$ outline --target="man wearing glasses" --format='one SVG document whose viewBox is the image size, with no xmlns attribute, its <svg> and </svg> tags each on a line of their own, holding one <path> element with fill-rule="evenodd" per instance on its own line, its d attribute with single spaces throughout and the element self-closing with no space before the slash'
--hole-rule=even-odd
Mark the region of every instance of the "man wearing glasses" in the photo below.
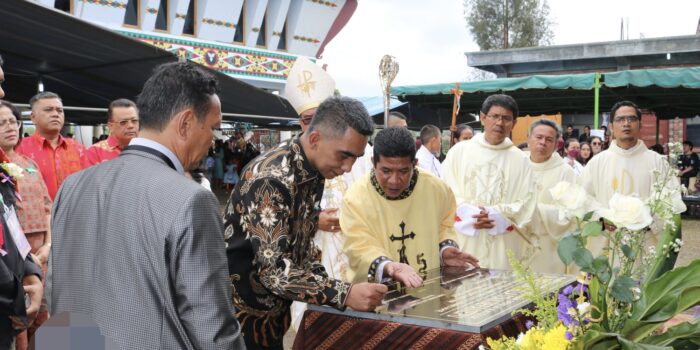
<svg viewBox="0 0 700 350">
<path fill-rule="evenodd" d="M 449 151 L 443 165 L 443 179 L 452 189 L 456 197 L 457 213 L 455 228 L 459 233 L 458 242 L 463 252 L 470 252 L 475 255 L 483 267 L 501 269 L 510 269 L 506 253 L 509 249 L 514 252 L 522 252 L 529 241 L 522 235 L 517 227 L 523 227 L 530 222 L 534 212 L 536 195 L 532 170 L 528 157 L 513 144 L 509 137 L 518 117 L 518 105 L 512 97 L 505 95 L 491 95 L 482 104 L 480 119 L 484 128 L 484 132 L 475 136 L 470 140 L 458 143 Z"/>
<path fill-rule="evenodd" d="M 600 205 L 607 207 L 610 200 L 616 192 L 625 195 L 635 195 L 644 201 L 652 194 L 655 177 L 654 172 L 657 171 L 661 174 L 666 174 L 668 169 L 668 161 L 656 152 L 649 150 L 641 139 L 641 111 L 635 103 L 628 101 L 622 101 L 615 104 L 611 109 L 612 131 L 614 138 L 610 144 L 609 148 L 591 159 L 585 168 L 581 176 L 581 181 L 585 189 Z M 589 238 L 589 248 L 595 256 L 599 255 L 607 243 L 606 238 L 602 236 Z M 674 213 L 680 213 L 686 210 L 679 191 L 673 200 Z M 672 190 L 679 186 L 677 177 L 671 177 L 665 185 Z M 648 235 L 653 241 L 646 242 L 655 245 L 655 235 Z"/>
<path fill-rule="evenodd" d="M 139 125 L 139 118 L 137 106 L 133 101 L 126 99 L 118 99 L 111 102 L 109 106 L 107 115 L 108 119 L 108 127 L 110 131 L 109 137 L 105 140 L 93 144 L 86 152 L 87 160 L 90 166 L 116 158 L 121 152 L 138 133 Z"/>
</svg>

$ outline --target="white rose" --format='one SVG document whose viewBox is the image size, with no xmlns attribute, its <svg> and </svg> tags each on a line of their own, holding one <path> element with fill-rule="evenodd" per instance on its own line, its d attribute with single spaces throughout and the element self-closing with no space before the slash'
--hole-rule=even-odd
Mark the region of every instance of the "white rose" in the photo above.
<svg viewBox="0 0 700 350">
<path fill-rule="evenodd" d="M 633 231 L 642 229 L 652 224 L 653 220 L 648 206 L 643 201 L 636 197 L 628 196 L 615 193 L 609 202 L 609 208 L 600 210 L 599 215 L 612 222 L 618 227 L 623 227 Z"/>
<path fill-rule="evenodd" d="M 555 204 L 560 208 L 559 215 L 559 220 L 575 217 L 583 217 L 586 212 L 586 204 L 587 196 L 585 190 L 580 186 L 565 181 L 561 181 L 552 188 L 549 191 Z"/>
<path fill-rule="evenodd" d="M 10 177 L 17 179 L 22 178 L 23 176 L 23 168 L 14 163 L 3 163 L 2 166 L 6 171 Z"/>
</svg>

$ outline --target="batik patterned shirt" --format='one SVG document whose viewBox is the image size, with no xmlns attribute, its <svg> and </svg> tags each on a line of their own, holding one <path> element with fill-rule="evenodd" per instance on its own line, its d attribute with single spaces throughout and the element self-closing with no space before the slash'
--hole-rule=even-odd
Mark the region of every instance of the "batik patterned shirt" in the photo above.
<svg viewBox="0 0 700 350">
<path fill-rule="evenodd" d="M 321 200 L 324 187 L 324 177 L 310 165 L 297 137 L 281 144 L 249 163 L 243 170 L 240 181 L 233 190 L 224 214 L 226 243 L 230 277 L 233 289 L 233 304 L 239 311 L 237 315 L 246 337 L 252 337 L 259 346 L 274 346 L 281 343 L 290 321 L 290 306 L 293 300 L 343 309 L 351 284 L 329 278 L 320 260 L 320 252 L 312 240 L 317 228 Z"/>
<path fill-rule="evenodd" d="M 115 158 L 120 154 L 122 150 L 117 140 L 113 135 L 109 135 L 107 139 L 98 142 L 94 144 L 86 150 L 86 158 L 89 166 L 95 165 L 105 161 L 111 160 Z"/>
</svg>

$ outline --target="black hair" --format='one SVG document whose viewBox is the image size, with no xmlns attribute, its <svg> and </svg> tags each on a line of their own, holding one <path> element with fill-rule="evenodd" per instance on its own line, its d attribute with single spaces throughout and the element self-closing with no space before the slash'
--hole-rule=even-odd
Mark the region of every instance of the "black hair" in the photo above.
<svg viewBox="0 0 700 350">
<path fill-rule="evenodd" d="M 626 101 L 621 101 L 616 103 L 612 108 L 610 114 L 611 118 L 613 118 L 614 120 L 615 114 L 619 108 L 624 107 L 632 107 L 635 111 L 637 118 L 641 121 L 642 114 L 640 108 L 634 103 L 630 101 L 624 100 Z"/>
<path fill-rule="evenodd" d="M 363 104 L 357 100 L 348 97 L 338 96 L 331 96 L 322 102 L 319 106 L 309 126 L 308 133 L 318 130 L 322 133 L 328 135 L 344 135 L 348 127 L 365 136 L 371 136 L 374 131 L 374 123 Z"/>
<path fill-rule="evenodd" d="M 487 114 L 493 106 L 499 106 L 509 110 L 513 113 L 513 119 L 517 118 L 519 113 L 518 106 L 515 100 L 511 96 L 503 94 L 497 94 L 488 96 L 482 105 L 481 110 L 482 114 Z"/>
<path fill-rule="evenodd" d="M 132 107 L 136 109 L 138 109 L 135 103 L 135 102 L 125 98 L 121 98 L 111 102 L 109 105 L 107 113 L 108 121 L 112 121 L 113 112 L 114 108 L 128 108 Z"/>
<path fill-rule="evenodd" d="M 142 90 L 137 99 L 137 107 L 140 112 L 140 128 L 161 131 L 176 114 L 188 108 L 192 108 L 199 122 L 204 122 L 211 106 L 211 97 L 219 93 L 219 87 L 217 79 L 209 72 L 197 64 L 190 62 L 177 62 L 160 65 L 154 72 L 144 85 Z"/>
<path fill-rule="evenodd" d="M 441 133 L 440 129 L 436 126 L 431 124 L 427 124 L 422 127 L 420 131 L 420 139 L 422 144 L 424 145 L 428 143 L 432 138 L 436 137 L 440 138 L 441 134 Z"/>
<path fill-rule="evenodd" d="M 399 157 L 404 157 L 409 158 L 412 162 L 415 160 L 416 150 L 416 145 L 413 136 L 410 131 L 402 127 L 390 127 L 381 130 L 376 135 L 374 139 L 373 152 L 373 159 L 375 166 L 379 161 L 381 156 L 392 158 Z"/>
</svg>

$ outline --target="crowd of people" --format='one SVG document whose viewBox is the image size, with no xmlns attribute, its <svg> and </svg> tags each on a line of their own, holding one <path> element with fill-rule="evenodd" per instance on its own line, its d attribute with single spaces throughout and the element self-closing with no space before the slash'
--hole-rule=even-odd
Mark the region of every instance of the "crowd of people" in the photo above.
<svg viewBox="0 0 700 350">
<path fill-rule="evenodd" d="M 0 315 L 0 349 L 24 349 L 46 319 L 64 314 L 82 315 L 96 323 L 102 335 L 125 349 L 280 349 L 289 326 L 298 327 L 307 303 L 369 312 L 381 304 L 390 284 L 397 282 L 408 288 L 421 287 L 427 270 L 445 267 L 509 269 L 507 251 L 529 258 L 534 271 L 556 273 L 572 272 L 557 259 L 556 242 L 574 223 L 561 217 L 549 191 L 561 180 L 581 184 L 593 199 L 604 206 L 616 192 L 646 198 L 652 189 L 652 171 L 669 167 L 663 156 L 648 150 L 640 138 L 642 113 L 634 103 L 623 100 L 611 108 L 611 140 L 590 136 L 590 127 L 578 138 L 551 120 L 541 119 L 530 124 L 526 153 L 508 139 L 519 113 L 516 100 L 506 95 L 491 95 L 484 101 L 479 115 L 484 131 L 476 134 L 472 128 L 462 124 L 452 132 L 453 144 L 441 162 L 442 134 L 438 127 L 426 124 L 420 131 L 418 146 L 401 113 L 391 114 L 388 125 L 375 135 L 375 125 L 362 104 L 353 98 L 335 96 L 335 83 L 325 70 L 300 57 L 291 69 L 284 94 L 299 115 L 302 133 L 259 155 L 248 135 L 236 134 L 227 141 L 212 142 L 222 120 L 217 80 L 206 70 L 188 61 L 161 65 L 146 82 L 136 102 L 120 99 L 110 104 L 107 119 L 110 137 L 87 148 L 60 134 L 65 119 L 60 95 L 41 92 L 30 100 L 31 118 L 37 132 L 22 139 L 20 112 L 10 103 L 0 100 L 0 192 L 3 204 L 0 237 L 0 307 L 11 312 Z M 221 218 L 219 201 L 201 182 L 209 178 L 215 189 L 224 188 L 230 195 Z M 606 243 L 602 237 L 591 238 L 591 249 L 598 252 Z M 679 197 L 673 211 L 680 213 L 685 209 Z M 204 177 L 196 175 L 204 163 Z"/>
</svg>

